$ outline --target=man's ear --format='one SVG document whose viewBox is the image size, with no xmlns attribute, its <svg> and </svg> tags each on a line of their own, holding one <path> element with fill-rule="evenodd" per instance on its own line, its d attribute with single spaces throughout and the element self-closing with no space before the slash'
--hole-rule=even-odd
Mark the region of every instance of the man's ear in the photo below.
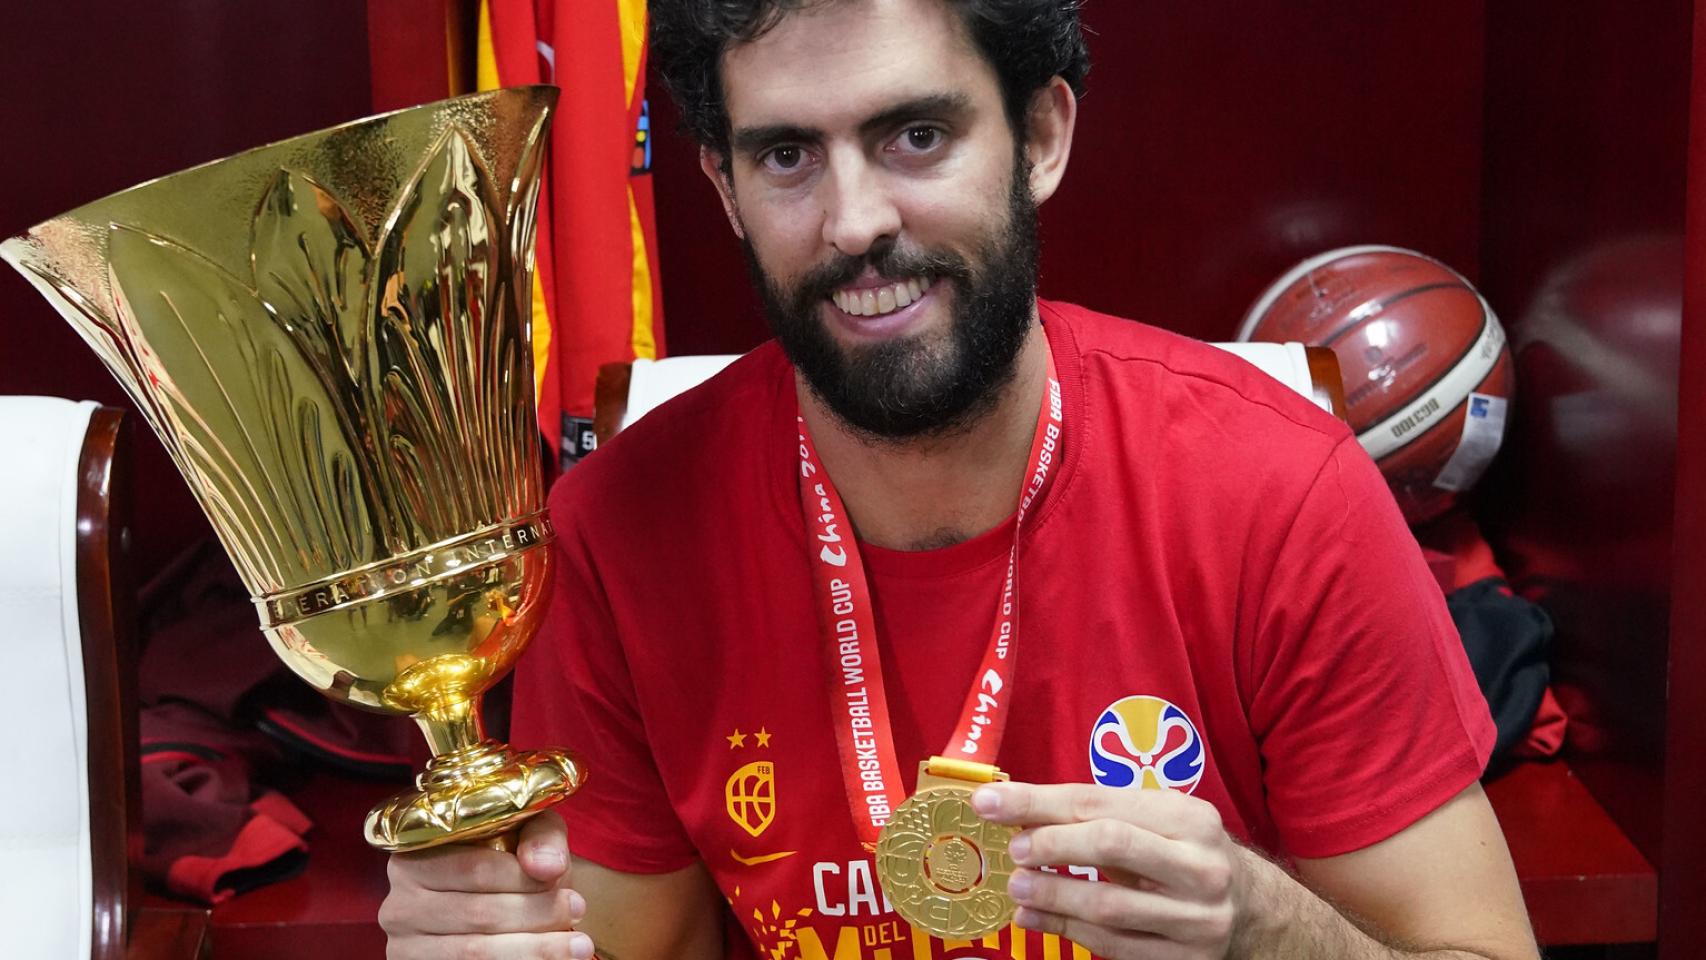
<svg viewBox="0 0 1706 960">
<path fill-rule="evenodd" d="M 1030 167 L 1029 188 L 1034 203 L 1039 205 L 1051 197 L 1057 188 L 1066 170 L 1075 127 L 1077 99 L 1064 78 L 1055 75 L 1047 85 L 1033 95 L 1026 117 L 1025 150 Z"/>
<path fill-rule="evenodd" d="M 725 172 L 725 163 L 723 155 L 705 146 L 701 146 L 699 153 L 700 168 L 716 189 L 731 227 L 738 238 L 744 239 L 744 232 L 735 200 L 729 174 Z"/>
</svg>

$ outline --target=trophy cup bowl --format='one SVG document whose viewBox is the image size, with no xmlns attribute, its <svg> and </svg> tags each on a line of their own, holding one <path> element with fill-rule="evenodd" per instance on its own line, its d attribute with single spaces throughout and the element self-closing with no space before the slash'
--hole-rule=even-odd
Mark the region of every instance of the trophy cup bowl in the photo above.
<svg viewBox="0 0 1706 960">
<path fill-rule="evenodd" d="M 412 791 L 387 799 L 366 818 L 367 842 L 392 852 L 479 839 L 500 846 L 521 821 L 575 791 L 585 775 L 571 755 L 554 749 L 521 754 L 483 735 L 479 697 L 509 670 L 539 624 L 550 586 L 550 540 L 535 409 L 531 319 L 536 202 L 555 88 L 534 86 L 477 94 L 374 117 L 273 144 L 143 184 L 65 213 L 1 244 L 0 253 L 51 302 L 116 376 L 176 462 L 253 597 L 264 635 L 289 668 L 324 694 L 357 707 L 414 718 L 434 754 Z"/>
</svg>

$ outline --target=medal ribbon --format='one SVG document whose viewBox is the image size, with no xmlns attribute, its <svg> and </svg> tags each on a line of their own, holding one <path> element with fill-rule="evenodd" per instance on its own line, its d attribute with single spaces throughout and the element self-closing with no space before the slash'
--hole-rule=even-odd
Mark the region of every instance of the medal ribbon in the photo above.
<svg viewBox="0 0 1706 960">
<path fill-rule="evenodd" d="M 821 633 L 831 657 L 830 683 L 838 744 L 850 804 L 861 841 L 874 845 L 891 812 L 904 798 L 893 740 L 866 574 L 843 502 L 818 459 L 803 417 L 799 417 L 800 495 L 812 556 L 815 601 Z M 1014 534 L 990 640 L 952 736 L 940 756 L 932 759 L 930 772 L 972 780 L 989 780 L 1007 719 L 1017 643 L 1016 560 L 1020 528 L 1030 507 L 1049 488 L 1060 453 L 1064 423 L 1061 390 L 1051 355 L 1048 365 L 1046 391 L 1037 420 L 1026 478 L 1015 517 Z"/>
</svg>

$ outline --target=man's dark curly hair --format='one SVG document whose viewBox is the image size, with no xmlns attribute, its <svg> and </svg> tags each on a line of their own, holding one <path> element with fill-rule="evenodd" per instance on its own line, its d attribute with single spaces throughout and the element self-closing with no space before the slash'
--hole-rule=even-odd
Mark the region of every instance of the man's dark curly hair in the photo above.
<svg viewBox="0 0 1706 960">
<path fill-rule="evenodd" d="M 757 40 L 793 11 L 844 0 L 650 0 L 650 57 L 681 109 L 684 129 L 700 143 L 727 155 L 730 129 L 720 78 L 721 57 L 728 46 Z M 1014 131 L 1022 131 L 1031 96 L 1057 74 L 1081 97 L 1090 62 L 1079 19 L 1080 0 L 945 0 L 958 10 L 972 40 L 998 74 L 1008 119 Z"/>
</svg>

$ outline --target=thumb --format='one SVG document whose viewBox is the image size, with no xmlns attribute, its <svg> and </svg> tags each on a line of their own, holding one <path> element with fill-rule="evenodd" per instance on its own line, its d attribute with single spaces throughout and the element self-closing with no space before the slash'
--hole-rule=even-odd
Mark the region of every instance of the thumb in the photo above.
<svg viewBox="0 0 1706 960">
<path fill-rule="evenodd" d="M 516 855 L 525 874 L 540 882 L 553 883 L 563 875 L 568 865 L 568 853 L 565 822 L 555 810 L 546 810 L 526 821 L 521 829 Z"/>
</svg>

